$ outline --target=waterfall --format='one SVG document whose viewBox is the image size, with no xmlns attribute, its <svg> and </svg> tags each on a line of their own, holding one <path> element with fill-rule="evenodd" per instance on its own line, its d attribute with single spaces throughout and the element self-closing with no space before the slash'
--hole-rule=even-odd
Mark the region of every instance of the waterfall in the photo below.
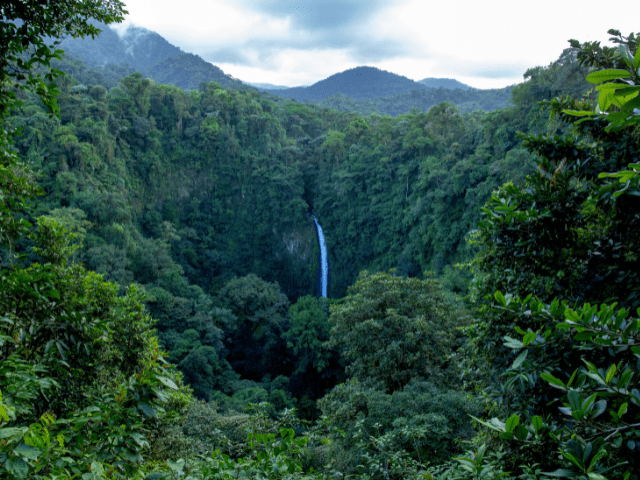
<svg viewBox="0 0 640 480">
<path fill-rule="evenodd" d="M 321 296 L 327 298 L 328 273 L 329 267 L 328 263 L 327 252 L 325 238 L 323 232 L 323 230 L 315 216 L 309 213 L 309 216 L 313 217 L 317 230 L 320 248 L 321 287 Z"/>
</svg>

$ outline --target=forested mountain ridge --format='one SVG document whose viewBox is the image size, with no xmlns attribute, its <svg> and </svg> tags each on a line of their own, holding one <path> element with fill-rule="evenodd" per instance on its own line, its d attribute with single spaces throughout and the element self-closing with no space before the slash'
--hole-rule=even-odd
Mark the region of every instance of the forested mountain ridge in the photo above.
<svg viewBox="0 0 640 480">
<path fill-rule="evenodd" d="M 317 102 L 331 95 L 343 94 L 351 98 L 359 100 L 405 93 L 413 90 L 427 88 L 426 86 L 402 76 L 373 67 L 360 66 L 332 75 L 307 87 L 295 87 L 284 90 L 269 89 L 270 93 L 287 98 L 293 98 L 299 101 L 312 102 Z"/>
<path fill-rule="evenodd" d="M 511 88 L 496 90 L 477 90 L 463 94 L 472 88 L 454 80 L 428 78 L 417 83 L 405 77 L 372 67 L 359 67 L 335 74 L 308 87 L 280 88 L 274 85 L 244 83 L 230 76 L 214 65 L 193 54 L 183 52 L 156 33 L 136 26 L 130 26 L 120 34 L 107 26 L 95 23 L 104 32 L 94 40 L 66 38 L 61 45 L 70 56 L 82 60 L 93 70 L 101 70 L 110 78 L 120 78 L 133 71 L 139 71 L 158 83 L 173 85 L 186 90 L 198 89 L 200 83 L 215 81 L 224 87 L 240 89 L 254 87 L 270 95 L 291 98 L 307 103 L 316 103 L 342 111 L 356 111 L 362 115 L 374 113 L 395 116 L 407 112 L 414 107 L 424 111 L 441 101 L 449 101 L 460 105 L 461 110 L 470 112 L 478 109 L 488 111 L 507 106 Z M 438 92 L 437 88 L 445 88 L 446 92 Z"/>
<path fill-rule="evenodd" d="M 250 371 L 239 365 L 247 350 L 266 356 L 267 343 L 246 344 L 242 354 L 222 340 L 238 317 L 227 302 L 230 281 L 246 278 L 231 291 L 264 292 L 264 307 L 268 311 L 271 300 L 283 305 L 315 292 L 317 243 L 313 224 L 306 213 L 313 212 L 324 226 L 331 266 L 329 296 L 341 298 L 363 268 L 375 271 L 395 268 L 399 275 L 421 276 L 423 271 L 433 270 L 451 291 L 465 291 L 463 276 L 450 266 L 456 262 L 469 260 L 474 253 L 464 239 L 480 218 L 479 208 L 492 190 L 506 181 L 521 182 L 532 169 L 531 156 L 519 146 L 516 130 L 537 132 L 545 129 L 546 117 L 535 102 L 565 71 L 575 72 L 575 58 L 570 56 L 545 69 L 532 71 L 528 82 L 515 89 L 516 106 L 487 114 L 465 114 L 447 102 L 432 108 L 428 113 L 403 114 L 396 118 L 374 115 L 367 118 L 289 100 L 277 105 L 254 90 L 228 90 L 213 82 L 189 92 L 165 85 L 156 85 L 137 72 L 122 79 L 108 92 L 101 85 L 85 86 L 68 77 L 59 81 L 61 118 L 50 120 L 28 96 L 25 105 L 6 121 L 11 128 L 23 128 L 14 146 L 41 174 L 40 182 L 48 196 L 38 202 L 38 210 L 74 228 L 84 239 L 76 260 L 124 286 L 134 280 L 149 293 L 149 308 L 158 323 L 159 338 L 202 398 L 211 398 L 216 392 L 239 394 L 248 387 L 238 382 L 233 369 L 243 368 L 245 380 L 260 381 L 266 375 L 284 377 L 287 391 L 315 399 L 323 390 L 311 385 L 325 377 L 325 389 L 340 372 L 333 363 L 316 372 L 308 367 L 295 373 L 295 362 L 279 337 L 286 326 L 281 312 L 263 317 L 273 329 L 261 342 L 268 340 L 270 354 L 289 358 L 273 370 L 267 364 Z M 226 374 L 212 377 L 196 372 L 212 369 Z M 584 84 L 575 83 L 574 91 L 584 91 Z M 214 322 L 216 329 L 211 332 L 206 322 Z"/>
<path fill-rule="evenodd" d="M 243 83 L 226 74 L 220 69 L 196 55 L 183 52 L 180 48 L 173 45 L 157 33 L 131 24 L 120 34 L 108 26 L 96 22 L 95 26 L 103 32 L 95 38 L 64 38 L 60 45 L 67 55 L 81 60 L 91 68 L 97 67 L 113 71 L 115 67 L 125 65 L 160 83 L 177 86 L 185 90 L 197 89 L 200 83 L 215 81 L 226 87 L 245 88 Z"/>
<path fill-rule="evenodd" d="M 503 108 L 511 104 L 511 92 L 514 87 L 506 87 L 502 89 L 490 90 L 471 90 L 449 89 L 441 87 L 419 90 L 413 90 L 407 93 L 395 95 L 390 97 L 380 97 L 363 100 L 355 100 L 344 95 L 333 95 L 320 100 L 317 104 L 345 112 L 354 111 L 365 117 L 374 113 L 395 117 L 415 109 L 426 112 L 432 107 L 445 101 L 455 104 L 457 108 L 464 112 L 470 113 L 479 110 L 487 112 Z"/>
<path fill-rule="evenodd" d="M 469 90 L 474 89 L 470 86 L 458 81 L 458 80 L 446 78 L 436 78 L 430 77 L 417 81 L 420 83 L 430 88 L 442 88 L 456 90 L 454 89 Z"/>
<path fill-rule="evenodd" d="M 193 90 L 198 89 L 201 83 L 216 82 L 226 88 L 236 88 L 234 89 L 250 88 L 240 81 L 225 73 L 219 68 L 196 55 L 188 53 L 182 53 L 162 60 L 141 70 L 143 74 L 149 78 L 153 79 L 156 83 L 176 86 L 184 90 Z"/>
<path fill-rule="evenodd" d="M 99 22 L 94 22 L 95 26 L 101 30 L 100 34 L 93 39 L 89 38 L 75 38 L 69 37 L 61 39 L 60 47 L 68 54 L 81 59 L 89 66 L 103 66 L 109 64 L 128 64 L 136 70 L 141 71 L 150 66 L 171 57 L 184 53 L 180 48 L 173 45 L 157 33 L 131 24 L 121 35 L 108 26 Z"/>
<path fill-rule="evenodd" d="M 267 83 L 259 83 L 245 82 L 245 83 L 261 90 L 274 90 L 272 89 L 281 90 L 291 88 L 286 86 L 280 85 L 275 85 Z"/>
</svg>

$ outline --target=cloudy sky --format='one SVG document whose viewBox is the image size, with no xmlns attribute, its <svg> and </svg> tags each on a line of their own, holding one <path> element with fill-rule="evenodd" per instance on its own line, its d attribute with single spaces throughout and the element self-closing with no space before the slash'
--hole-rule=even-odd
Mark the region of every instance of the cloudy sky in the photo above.
<svg viewBox="0 0 640 480">
<path fill-rule="evenodd" d="M 549 64 L 558 57 L 571 37 L 583 42 L 597 40 L 607 43 L 607 29 L 616 28 L 624 34 L 640 30 L 640 1 L 612 0 L 438 0 L 232 0 L 125 0 L 129 14 L 124 26 L 131 23 L 157 32 L 185 51 L 195 53 L 240 80 L 290 86 L 309 85 L 338 72 L 361 65 L 373 66 L 418 80 L 428 77 L 453 78 L 478 88 L 497 88 L 521 82 L 523 73 L 530 67 Z"/>
</svg>

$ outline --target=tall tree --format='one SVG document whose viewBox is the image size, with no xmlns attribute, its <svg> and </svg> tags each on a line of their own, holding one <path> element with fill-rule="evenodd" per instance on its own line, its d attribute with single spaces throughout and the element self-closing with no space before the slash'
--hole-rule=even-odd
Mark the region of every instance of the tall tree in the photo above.
<svg viewBox="0 0 640 480">
<path fill-rule="evenodd" d="M 340 350 L 348 374 L 360 381 L 372 381 L 382 389 L 391 392 L 401 390 L 412 378 L 428 378 L 437 384 L 445 380 L 443 373 L 447 366 L 446 361 L 455 326 L 449 319 L 449 306 L 435 280 L 422 280 L 415 278 L 402 278 L 389 273 L 370 274 L 364 270 L 343 300 L 331 306 L 330 321 L 333 325 L 329 345 Z"/>
</svg>

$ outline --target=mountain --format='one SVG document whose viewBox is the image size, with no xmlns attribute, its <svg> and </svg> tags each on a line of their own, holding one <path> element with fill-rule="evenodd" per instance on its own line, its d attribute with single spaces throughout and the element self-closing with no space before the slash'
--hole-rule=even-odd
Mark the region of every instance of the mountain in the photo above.
<svg viewBox="0 0 640 480">
<path fill-rule="evenodd" d="M 436 78 L 430 77 L 422 80 L 418 81 L 418 83 L 422 84 L 429 88 L 441 88 L 454 90 L 455 89 L 459 89 L 467 91 L 469 90 L 473 90 L 473 87 L 462 83 L 454 79 L 444 78 Z"/>
<path fill-rule="evenodd" d="M 64 39 L 61 45 L 70 58 L 80 59 L 91 68 L 100 67 L 99 78 L 88 72 L 80 73 L 82 67 L 70 63 L 66 66 L 72 69 L 77 78 L 85 78 L 92 83 L 115 85 L 118 79 L 138 70 L 157 83 L 176 86 L 185 90 L 197 89 L 201 83 L 214 81 L 226 88 L 240 89 L 257 88 L 269 96 L 288 98 L 307 103 L 318 103 L 342 111 L 357 111 L 364 115 L 375 112 L 396 116 L 416 107 L 423 111 L 442 101 L 450 101 L 460 106 L 461 110 L 470 111 L 478 109 L 489 110 L 502 107 L 508 103 L 509 94 L 498 92 L 484 94 L 454 79 L 425 78 L 418 83 L 406 77 L 373 67 L 363 66 L 337 73 L 312 85 L 289 88 L 285 86 L 266 83 L 244 83 L 223 72 L 220 68 L 193 54 L 184 52 L 156 33 L 140 27 L 130 26 L 121 34 L 103 24 L 95 23 L 103 32 L 94 39 Z"/>
<path fill-rule="evenodd" d="M 129 26 L 121 37 L 114 29 L 95 21 L 96 26 L 103 32 L 94 39 L 89 38 L 77 39 L 70 37 L 63 39 L 60 47 L 67 53 L 74 57 L 79 58 L 89 65 L 103 66 L 107 64 L 128 64 L 139 71 L 165 59 L 183 53 L 181 49 L 171 44 L 157 33 L 140 27 Z"/>
<path fill-rule="evenodd" d="M 279 90 L 268 90 L 272 94 L 287 98 L 293 98 L 299 101 L 310 102 L 316 102 L 332 95 L 343 94 L 353 99 L 359 100 L 403 94 L 413 90 L 426 89 L 426 86 L 402 76 L 372 67 L 363 66 L 354 68 L 331 76 L 308 87 L 297 87 Z"/>
<path fill-rule="evenodd" d="M 290 88 L 291 87 L 275 85 L 267 83 L 260 83 L 242 82 L 244 83 L 260 90 L 268 90 L 266 91 L 275 90 L 285 90 Z"/>
<path fill-rule="evenodd" d="M 137 26 L 129 26 L 122 35 L 101 23 L 94 22 L 103 32 L 94 39 L 89 38 L 79 39 L 68 38 L 63 40 L 60 46 L 69 57 L 81 60 L 90 67 L 102 67 L 102 74 L 106 69 L 112 74 L 116 71 L 121 72 L 123 77 L 135 71 L 139 71 L 156 82 L 176 86 L 185 90 L 197 89 L 202 82 L 216 81 L 226 88 L 248 88 L 238 80 L 226 74 L 220 69 L 196 55 L 184 52 L 178 47 L 174 46 L 157 33 Z M 114 70 L 115 64 L 120 67 Z M 130 68 L 123 67 L 127 64 Z"/>
<path fill-rule="evenodd" d="M 214 81 L 226 88 L 233 88 L 238 89 L 247 88 L 242 82 L 226 74 L 219 68 L 196 55 L 189 53 L 180 53 L 180 54 L 167 58 L 146 68 L 141 72 L 158 83 L 172 85 L 182 88 L 184 90 L 190 90 L 197 89 L 201 83 Z"/>
</svg>

